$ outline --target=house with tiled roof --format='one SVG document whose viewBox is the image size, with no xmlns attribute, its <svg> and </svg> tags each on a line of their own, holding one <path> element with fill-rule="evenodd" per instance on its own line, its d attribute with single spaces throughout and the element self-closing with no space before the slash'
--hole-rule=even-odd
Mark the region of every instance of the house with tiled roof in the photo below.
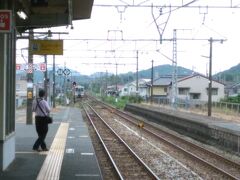
<svg viewBox="0 0 240 180">
<path fill-rule="evenodd" d="M 153 88 L 153 97 L 168 97 L 169 92 L 169 88 L 171 84 L 172 80 L 171 76 L 162 76 L 158 78 L 153 80 L 153 86 L 151 86 L 151 82 L 148 83 L 149 91 L 149 93 L 147 94 L 151 95 L 151 88 Z"/>
<path fill-rule="evenodd" d="M 177 82 L 177 95 L 176 93 L 177 99 L 179 99 L 186 100 L 186 99 L 190 100 L 203 101 L 208 101 L 208 95 L 209 81 L 208 77 L 205 76 L 200 74 L 192 74 L 194 75 L 186 76 L 179 76 Z M 172 84 L 172 77 L 170 76 L 163 76 L 156 79 L 153 82 L 153 97 L 156 98 L 166 98 L 170 99 L 172 94 L 171 88 Z M 212 80 L 212 101 L 218 101 L 223 98 L 224 98 L 225 94 L 224 93 L 224 84 L 214 80 Z M 149 96 L 151 93 L 151 87 L 152 89 L 151 82 L 148 84 L 149 88 Z"/>
<path fill-rule="evenodd" d="M 193 75 L 178 79 L 177 84 L 178 89 L 177 96 L 178 99 L 187 99 L 191 100 L 208 101 L 208 97 L 209 81 L 208 77 L 205 76 L 200 74 L 193 74 Z M 213 102 L 217 102 L 224 98 L 225 94 L 224 93 L 224 84 L 220 82 L 213 80 L 212 81 L 212 100 Z"/>
</svg>

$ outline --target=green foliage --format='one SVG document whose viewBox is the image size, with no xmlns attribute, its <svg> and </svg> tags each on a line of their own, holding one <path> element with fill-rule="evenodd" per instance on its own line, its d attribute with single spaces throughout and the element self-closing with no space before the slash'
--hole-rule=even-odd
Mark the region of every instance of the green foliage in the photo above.
<svg viewBox="0 0 240 180">
<path fill-rule="evenodd" d="M 139 96 L 130 96 L 129 98 L 129 102 L 132 103 L 141 103 L 143 99 Z"/>
<path fill-rule="evenodd" d="M 226 74 L 225 76 L 225 80 L 228 81 L 232 82 L 233 80 L 233 74 Z"/>
<path fill-rule="evenodd" d="M 65 98 L 66 97 L 62 96 L 59 98 L 55 98 L 55 103 L 58 105 L 64 105 L 65 103 Z"/>
<path fill-rule="evenodd" d="M 112 96 L 104 96 L 106 97 L 102 97 L 102 100 L 108 103 L 109 104 L 110 104 L 116 107 L 117 108 L 121 109 L 124 108 L 125 105 L 124 100 L 123 100 L 120 98 Z"/>
<path fill-rule="evenodd" d="M 139 96 L 127 96 L 119 97 L 109 96 L 105 96 L 101 98 L 103 101 L 108 103 L 114 106 L 119 109 L 123 109 L 127 103 L 140 103 L 142 100 L 143 99 Z"/>
<path fill-rule="evenodd" d="M 96 93 L 100 93 L 100 89 L 101 85 L 99 82 L 101 81 L 97 82 L 95 82 L 91 84 L 92 92 Z"/>
<path fill-rule="evenodd" d="M 223 102 L 236 103 L 240 103 L 240 94 L 237 95 L 239 96 L 233 97 L 229 97 L 221 101 Z"/>
</svg>

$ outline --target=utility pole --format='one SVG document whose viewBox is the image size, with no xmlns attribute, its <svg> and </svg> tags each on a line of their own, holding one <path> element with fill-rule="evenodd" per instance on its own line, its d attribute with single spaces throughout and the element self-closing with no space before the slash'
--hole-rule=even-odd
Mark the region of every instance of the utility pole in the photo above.
<svg viewBox="0 0 240 180">
<path fill-rule="evenodd" d="M 172 92 L 171 103 L 172 107 L 177 108 L 177 101 L 176 103 L 177 97 L 177 92 L 178 94 L 177 89 L 178 89 L 177 86 L 177 46 L 176 29 L 174 29 L 173 32 L 173 51 L 172 68 L 173 68 L 172 75 Z"/>
<path fill-rule="evenodd" d="M 56 106 L 55 101 L 55 83 L 56 85 L 55 80 L 55 55 L 53 55 L 53 92 L 52 96 L 53 108 L 57 107 Z"/>
<path fill-rule="evenodd" d="M 32 112 L 33 93 L 33 56 L 31 50 L 30 43 L 33 38 L 34 40 L 34 34 L 33 30 L 29 30 L 29 38 L 28 36 L 29 42 L 28 58 L 28 62 L 27 79 L 27 105 L 26 120 L 26 124 L 31 124 L 33 123 Z M 37 97 L 37 94 L 36 95 Z"/>
<path fill-rule="evenodd" d="M 105 91 L 107 91 L 108 85 L 108 71 L 106 69 L 106 76 L 105 80 L 106 84 L 105 83 L 106 88 L 105 86 Z"/>
<path fill-rule="evenodd" d="M 212 110 L 212 45 L 213 41 L 212 37 L 209 39 L 210 43 L 210 48 L 209 63 L 209 81 L 208 96 L 208 116 L 211 116 Z"/>
<path fill-rule="evenodd" d="M 63 72 L 64 77 L 63 84 L 63 92 L 65 98 L 66 95 L 66 76 Z M 66 62 L 64 62 L 64 71 L 66 68 Z"/>
<path fill-rule="evenodd" d="M 44 61 L 46 65 L 46 71 L 44 73 L 44 84 L 45 96 L 45 100 L 47 100 L 48 94 L 48 86 L 47 88 L 48 84 L 48 74 L 47 59 L 47 55 L 44 55 Z"/>
<path fill-rule="evenodd" d="M 117 77 L 118 73 L 117 68 L 118 68 L 118 64 L 116 62 L 116 78 L 115 79 L 116 83 L 115 81 L 116 85 L 116 94 L 118 90 L 118 89 L 117 85 L 118 87 Z"/>
<path fill-rule="evenodd" d="M 209 57 L 207 56 L 203 56 L 201 57 L 209 58 L 209 72 L 208 79 L 209 77 L 208 96 L 208 116 L 211 116 L 212 112 L 212 56 L 213 42 L 218 42 L 222 43 L 226 40 L 220 39 L 213 39 L 212 37 L 209 39 L 208 40 L 210 43 L 210 52 Z"/>
<path fill-rule="evenodd" d="M 151 63 L 152 61 L 152 65 L 151 76 L 151 105 L 153 102 L 153 73 L 154 75 L 153 70 L 153 62 L 154 62 L 152 59 Z"/>
<path fill-rule="evenodd" d="M 136 51 L 136 60 L 137 58 L 136 67 L 136 89 L 137 95 L 139 95 L 138 88 L 138 83 L 139 85 L 138 78 L 138 51 Z"/>
</svg>

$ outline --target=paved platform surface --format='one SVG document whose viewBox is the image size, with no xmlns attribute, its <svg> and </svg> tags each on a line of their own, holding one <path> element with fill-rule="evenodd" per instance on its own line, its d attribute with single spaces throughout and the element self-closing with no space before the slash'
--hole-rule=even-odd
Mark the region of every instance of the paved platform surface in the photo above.
<svg viewBox="0 0 240 180">
<path fill-rule="evenodd" d="M 61 124 L 68 124 L 67 134 L 64 152 L 64 155 L 60 164 L 56 165 L 60 167 L 60 173 L 56 177 L 58 178 L 50 178 L 53 179 L 70 180 L 74 179 L 89 180 L 97 180 L 102 179 L 101 171 L 99 167 L 88 131 L 86 124 L 83 120 L 81 112 L 79 108 L 67 107 L 59 107 L 54 109 L 52 113 L 54 121 L 54 123 L 49 126 L 49 130 L 46 139 L 46 143 L 49 149 L 56 138 L 56 134 Z M 25 115 L 26 109 L 16 111 L 16 155 L 15 159 L 11 165 L 4 171 L 0 173 L 0 180 L 35 180 L 39 175 L 40 170 L 42 167 L 46 158 L 52 153 L 53 149 L 48 152 L 40 152 L 40 153 L 32 151 L 33 144 L 37 137 L 34 124 L 30 125 L 26 125 L 26 117 Z"/>
<path fill-rule="evenodd" d="M 222 119 L 224 118 L 208 117 L 207 115 L 203 115 L 191 113 L 188 113 L 172 109 L 168 109 L 161 107 L 161 108 L 158 106 L 145 105 L 141 105 L 141 107 L 147 108 L 153 110 L 164 112 L 184 118 L 190 119 L 193 121 L 199 122 L 207 124 L 212 127 L 219 129 L 226 130 L 224 131 L 234 132 L 235 134 L 240 135 L 240 122 L 235 121 L 235 122 L 232 120 Z M 137 104 L 136 106 L 138 106 Z"/>
</svg>

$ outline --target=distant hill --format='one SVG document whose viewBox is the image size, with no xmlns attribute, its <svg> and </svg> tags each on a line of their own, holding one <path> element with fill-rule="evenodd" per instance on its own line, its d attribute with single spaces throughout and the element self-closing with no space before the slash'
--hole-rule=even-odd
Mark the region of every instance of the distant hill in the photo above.
<svg viewBox="0 0 240 180">
<path fill-rule="evenodd" d="M 162 76 L 168 75 L 172 75 L 173 69 L 172 65 L 166 64 L 165 65 L 161 65 L 153 67 L 153 73 L 154 79 L 159 77 Z M 143 78 L 148 79 L 152 78 L 151 77 L 151 73 L 152 69 L 150 68 L 146 70 L 139 71 L 139 79 Z M 187 75 L 191 75 L 193 72 L 194 71 L 178 66 L 178 70 L 177 68 L 178 74 L 180 76 Z M 136 78 L 136 73 L 128 72 L 130 73 L 124 74 L 119 75 L 124 79 L 129 79 L 129 76 L 131 80 L 135 80 Z"/>
<path fill-rule="evenodd" d="M 222 72 L 218 73 L 213 76 L 214 78 L 215 79 L 216 79 L 221 82 L 228 83 L 236 83 L 240 82 L 240 62 L 238 65 L 234 66 L 229 69 Z"/>
<path fill-rule="evenodd" d="M 155 66 L 153 69 L 154 75 L 153 73 L 154 78 L 156 78 L 160 76 L 168 75 L 172 75 L 173 69 L 172 65 L 167 64 L 163 65 Z M 193 73 L 193 71 L 182 67 L 180 66 L 178 66 L 177 69 L 178 75 L 189 75 Z M 139 77 L 142 78 L 151 78 L 151 67 L 150 69 L 144 70 L 139 72 Z"/>
<path fill-rule="evenodd" d="M 75 77 L 79 83 L 84 84 L 91 83 L 89 82 L 94 81 L 100 78 L 106 78 L 106 75 L 108 76 L 108 83 L 111 84 L 115 84 L 116 82 L 115 77 L 114 79 L 115 74 L 110 73 L 106 74 L 107 73 L 105 72 L 97 72 L 93 74 L 92 74 L 89 76 L 84 75 L 80 75 L 77 77 Z M 172 70 L 172 65 L 167 64 L 163 65 L 156 66 L 153 68 L 154 74 L 154 78 L 158 78 L 158 77 L 166 75 L 172 75 L 173 69 Z M 118 74 L 118 80 L 117 80 L 119 84 L 124 84 L 131 81 L 136 80 L 136 72 L 127 72 L 129 73 L 122 74 Z M 152 69 L 150 68 L 148 69 L 139 71 L 138 76 L 139 74 L 139 79 L 143 78 L 146 79 L 150 79 L 151 77 L 151 73 Z M 183 67 L 178 66 L 178 75 L 181 76 L 191 75 L 193 72 L 192 70 L 187 69 Z"/>
<path fill-rule="evenodd" d="M 97 72 L 90 75 L 91 78 L 98 78 L 105 77 L 106 75 L 110 76 L 115 74 L 109 73 L 108 74 L 105 72 Z"/>
<path fill-rule="evenodd" d="M 58 75 L 57 72 L 55 78 L 56 84 L 63 84 L 63 82 L 69 80 L 77 82 L 79 84 L 85 84 L 90 82 L 92 78 L 86 75 L 82 75 L 78 72 L 70 69 L 70 73 L 71 72 L 68 76 L 62 75 Z M 39 71 L 35 71 L 34 74 L 34 83 L 43 83 L 44 77 L 44 72 Z M 19 77 L 26 77 L 27 75 L 28 74 L 24 71 L 16 71 L 16 76 Z M 48 71 L 48 77 L 52 82 L 53 77 L 53 73 L 52 68 L 49 68 Z M 64 69 L 63 67 L 62 69 Z"/>
</svg>

